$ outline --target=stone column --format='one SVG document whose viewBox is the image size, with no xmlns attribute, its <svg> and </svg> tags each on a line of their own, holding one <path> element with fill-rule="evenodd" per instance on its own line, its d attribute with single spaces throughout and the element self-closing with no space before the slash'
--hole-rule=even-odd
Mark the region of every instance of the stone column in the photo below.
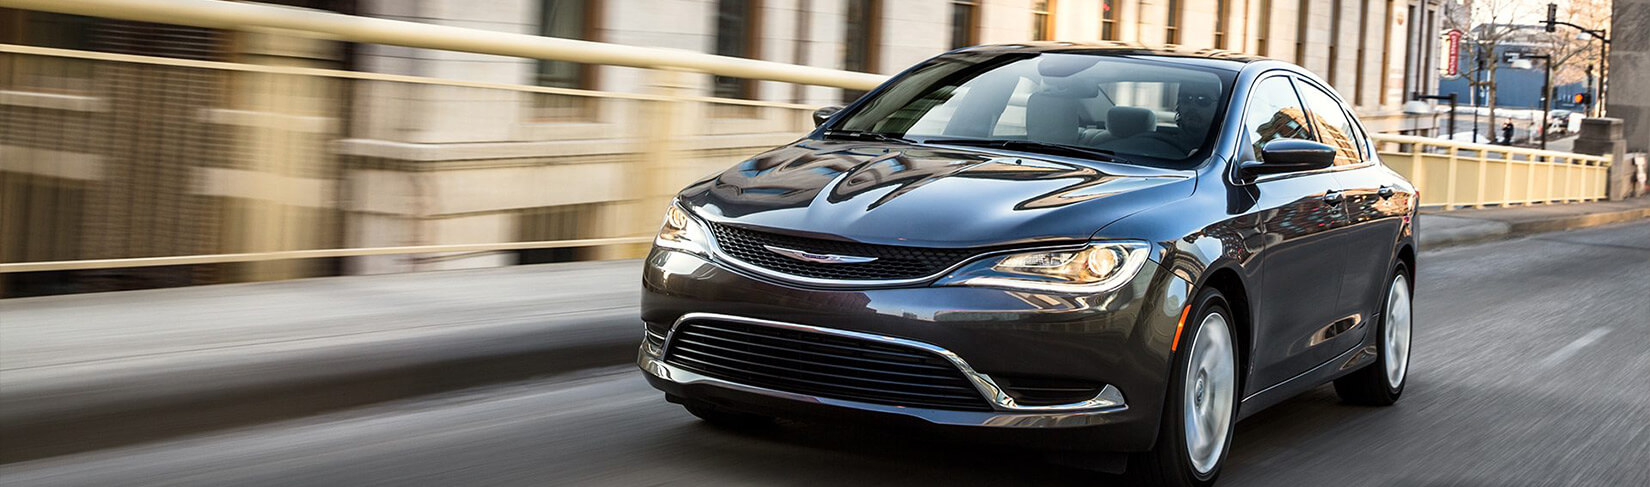
<svg viewBox="0 0 1650 487">
<path fill-rule="evenodd" d="M 1614 0 L 1612 25 L 1609 32 L 1612 39 L 1608 68 L 1608 91 L 1605 102 L 1608 116 L 1623 120 L 1623 130 L 1628 152 L 1650 152 L 1650 82 L 1644 81 L 1650 78 L 1650 0 Z"/>
<path fill-rule="evenodd" d="M 1614 118 L 1585 118 L 1582 123 L 1578 138 L 1574 143 L 1574 152 L 1593 155 L 1606 155 L 1611 157 L 1611 166 L 1608 171 L 1606 187 L 1606 200 L 1619 200 L 1629 196 L 1635 168 L 1626 160 L 1627 142 L 1623 138 L 1623 120 Z"/>
</svg>

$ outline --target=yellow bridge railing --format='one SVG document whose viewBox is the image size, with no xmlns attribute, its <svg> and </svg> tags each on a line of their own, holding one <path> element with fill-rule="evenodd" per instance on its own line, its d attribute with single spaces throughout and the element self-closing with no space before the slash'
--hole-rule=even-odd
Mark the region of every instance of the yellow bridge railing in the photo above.
<svg viewBox="0 0 1650 487">
<path fill-rule="evenodd" d="M 1420 189 L 1422 205 L 1449 208 L 1468 207 L 1481 208 L 1487 205 L 1501 205 L 1593 201 L 1605 198 L 1607 172 L 1611 162 L 1609 157 L 1485 144 L 1477 144 L 1421 137 L 1374 133 L 1372 138 L 1384 163 L 1405 176 Z"/>
</svg>

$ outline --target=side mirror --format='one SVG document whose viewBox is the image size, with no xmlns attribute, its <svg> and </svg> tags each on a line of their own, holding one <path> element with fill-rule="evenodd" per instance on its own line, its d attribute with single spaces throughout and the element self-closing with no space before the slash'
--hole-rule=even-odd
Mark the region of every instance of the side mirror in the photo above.
<svg viewBox="0 0 1650 487">
<path fill-rule="evenodd" d="M 1337 152 L 1333 146 L 1315 141 L 1299 139 L 1278 139 L 1265 143 L 1260 152 L 1260 161 L 1247 161 L 1239 164 L 1239 177 L 1246 181 L 1260 175 L 1308 171 L 1331 167 L 1334 163 Z"/>
<path fill-rule="evenodd" d="M 824 124 L 830 117 L 843 109 L 843 106 L 827 106 L 818 109 L 812 113 L 812 117 L 816 127 Z"/>
</svg>

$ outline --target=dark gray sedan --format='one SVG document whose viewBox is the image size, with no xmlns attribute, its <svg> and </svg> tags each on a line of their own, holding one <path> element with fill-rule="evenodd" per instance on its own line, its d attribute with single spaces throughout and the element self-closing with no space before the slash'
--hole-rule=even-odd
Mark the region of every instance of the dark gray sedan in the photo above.
<svg viewBox="0 0 1650 487">
<path fill-rule="evenodd" d="M 1046 43 L 962 48 L 914 66 L 846 108 L 819 110 L 817 131 L 685 188 L 670 207 L 645 267 L 642 313 L 646 331 L 638 362 L 652 384 L 695 415 L 722 426 L 749 427 L 779 417 L 905 425 L 981 441 L 1025 444 L 1107 470 L 1125 470 L 1154 485 L 1205 485 L 1214 482 L 1227 455 L 1235 421 L 1329 380 L 1346 402 L 1391 405 L 1403 392 L 1410 347 L 1417 193 L 1401 176 L 1382 165 L 1364 129 L 1342 98 L 1322 80 L 1293 64 L 1229 54 L 1150 49 L 1134 46 Z"/>
</svg>

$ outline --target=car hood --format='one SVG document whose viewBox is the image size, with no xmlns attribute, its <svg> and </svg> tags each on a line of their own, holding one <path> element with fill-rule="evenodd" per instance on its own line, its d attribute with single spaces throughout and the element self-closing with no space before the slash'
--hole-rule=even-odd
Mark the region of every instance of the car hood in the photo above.
<svg viewBox="0 0 1650 487">
<path fill-rule="evenodd" d="M 880 244 L 937 247 L 978 247 L 1087 239 L 1105 225 L 1133 213 L 1190 195 L 1194 172 L 1098 162 L 991 149 L 959 148 L 891 143 L 805 139 L 759 155 L 686 188 L 678 198 L 693 213 L 712 222 L 788 234 Z"/>
</svg>

